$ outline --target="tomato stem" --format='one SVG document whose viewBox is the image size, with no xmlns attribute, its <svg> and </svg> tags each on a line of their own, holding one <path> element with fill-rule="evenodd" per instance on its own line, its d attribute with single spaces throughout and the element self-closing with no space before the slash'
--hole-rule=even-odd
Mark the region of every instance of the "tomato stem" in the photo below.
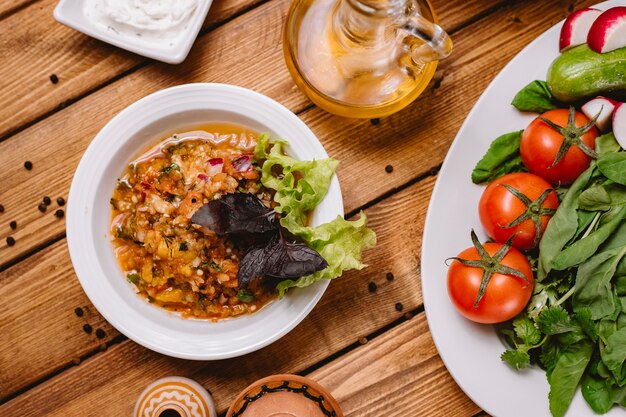
<svg viewBox="0 0 626 417">
<path fill-rule="evenodd" d="M 501 262 L 510 250 L 515 235 L 511 236 L 507 241 L 493 256 L 489 255 L 485 248 L 480 242 L 473 228 L 471 231 L 471 240 L 481 259 L 479 260 L 467 260 L 457 257 L 449 258 L 460 262 L 464 265 L 483 269 L 483 274 L 481 278 L 481 282 L 474 307 L 477 308 L 486 291 L 487 285 L 495 273 L 506 275 L 511 275 L 522 279 L 529 284 L 528 278 L 520 271 L 511 267 L 501 264 Z"/>
<path fill-rule="evenodd" d="M 529 219 L 533 221 L 535 228 L 535 234 L 532 247 L 536 247 L 539 242 L 541 233 L 541 215 L 555 215 L 556 209 L 544 208 L 543 205 L 548 196 L 554 190 L 550 189 L 546 189 L 534 202 L 519 190 L 507 184 L 500 184 L 523 203 L 526 207 L 526 211 L 519 216 L 509 224 L 499 227 L 504 228 L 510 228 L 516 226 Z"/>
<path fill-rule="evenodd" d="M 597 153 L 582 141 L 581 137 L 586 133 L 594 126 L 596 121 L 600 114 L 600 112 L 587 123 L 583 126 L 579 128 L 576 126 L 575 119 L 576 111 L 574 107 L 570 106 L 569 108 L 568 121 L 565 127 L 559 125 L 550 120 L 540 116 L 538 119 L 563 136 L 563 141 L 558 151 L 555 159 L 549 168 L 553 167 L 560 162 L 572 145 L 577 147 L 588 156 L 593 159 L 597 159 L 598 157 Z"/>
</svg>

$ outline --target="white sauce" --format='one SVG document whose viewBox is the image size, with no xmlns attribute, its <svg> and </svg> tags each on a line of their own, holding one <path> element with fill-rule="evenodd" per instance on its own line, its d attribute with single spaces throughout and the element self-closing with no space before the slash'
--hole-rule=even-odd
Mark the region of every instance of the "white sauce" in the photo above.
<svg viewBox="0 0 626 417">
<path fill-rule="evenodd" d="M 83 9 L 86 17 L 106 29 L 126 38 L 134 38 L 154 43 L 158 42 L 169 41 L 169 46 L 173 45 L 184 32 L 198 7 L 198 0 L 85 0 Z"/>
</svg>

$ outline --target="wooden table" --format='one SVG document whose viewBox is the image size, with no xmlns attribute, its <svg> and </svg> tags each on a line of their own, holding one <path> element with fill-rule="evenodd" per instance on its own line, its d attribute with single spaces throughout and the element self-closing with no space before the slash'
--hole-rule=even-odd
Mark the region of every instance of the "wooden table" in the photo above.
<svg viewBox="0 0 626 417">
<path fill-rule="evenodd" d="M 56 0 L 4 0 L 0 1 L 0 201 L 4 208 L 0 221 L 0 416 L 128 416 L 140 391 L 152 380 L 168 375 L 183 375 L 197 380 L 211 391 L 222 414 L 236 394 L 249 383 L 268 374 L 288 372 L 310 376 L 331 390 L 347 416 L 476 416 L 485 414 L 455 384 L 439 358 L 428 329 L 420 292 L 420 255 L 422 231 L 428 202 L 442 161 L 462 121 L 488 83 L 519 50 L 574 9 L 590 5 L 595 1 L 534 0 L 520 1 L 484 0 L 433 0 L 442 25 L 450 32 L 456 45 L 453 55 L 441 64 L 429 89 L 404 111 L 379 121 L 341 119 L 316 108 L 294 85 L 283 62 L 280 31 L 290 2 L 286 0 L 215 0 L 203 30 L 185 63 L 175 66 L 154 62 L 95 40 L 56 23 L 51 16 Z M 320 303 L 296 329 L 267 348 L 240 358 L 213 362 L 195 362 L 170 358 L 148 350 L 127 339 L 106 322 L 87 299 L 76 278 L 68 254 L 63 220 L 54 216 L 57 196 L 66 198 L 75 167 L 91 140 L 109 119 L 133 101 L 163 88 L 190 82 L 222 82 L 252 88 L 286 105 L 312 128 L 331 156 L 343 161 L 338 171 L 348 218 L 364 208 L 379 239 L 378 248 L 367 253 L 368 268 L 333 281 Z M 44 214 L 36 208 L 46 195 L 54 201 Z M 11 248 L 4 241 L 10 234 L 17 241 Z M 26 160 L 33 162 L 32 171 L 23 168 Z M 17 230 L 8 225 L 15 219 Z"/>
</svg>

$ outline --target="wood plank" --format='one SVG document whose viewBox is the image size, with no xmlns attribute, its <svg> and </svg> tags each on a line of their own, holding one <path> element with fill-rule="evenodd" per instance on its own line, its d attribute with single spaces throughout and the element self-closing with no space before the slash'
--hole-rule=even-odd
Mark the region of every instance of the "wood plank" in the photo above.
<svg viewBox="0 0 626 417">
<path fill-rule="evenodd" d="M 145 350 L 134 344 L 123 343 L 113 347 L 104 354 L 86 361 L 80 366 L 54 378 L 0 407 L 0 411 L 20 410 L 20 416 L 38 416 L 44 413 L 49 416 L 79 415 L 88 417 L 130 415 L 135 400 L 145 385 L 159 377 L 175 374 L 193 378 L 211 391 L 219 412 L 223 413 L 239 391 L 257 378 L 274 373 L 302 371 L 302 367 L 285 361 L 284 357 L 291 349 L 281 349 L 277 344 L 237 360 L 213 362 L 195 362 L 169 359 Z M 416 317 L 398 326 L 351 352 L 313 372 L 309 376 L 327 387 L 338 401 L 347 416 L 405 416 L 410 415 L 447 416 L 472 416 L 480 410 L 455 384 L 438 356 L 426 324 L 425 314 L 421 313 Z"/>
<path fill-rule="evenodd" d="M 0 60 L 0 70 L 4 75 L 0 79 L 0 137 L 58 108 L 69 100 L 76 99 L 121 74 L 152 61 L 92 38 L 58 23 L 54 19 L 52 14 L 58 0 L 41 0 L 2 20 L 0 27 L 0 53 L 4 59 Z M 215 0 L 204 24 L 205 29 L 218 24 L 263 2 L 265 0 Z M 49 80 L 52 73 L 58 77 L 58 83 L 54 84 Z"/>
<path fill-rule="evenodd" d="M 209 33 L 193 52 L 193 57 L 180 67 L 153 66 L 127 76 L 0 144 L 0 163 L 5 169 L 0 172 L 0 202 L 7 210 L 0 216 L 0 223 L 15 219 L 21 226 L 13 235 L 18 243 L 9 249 L 1 242 L 9 233 L 9 229 L 0 229 L 0 265 L 25 254 L 64 232 L 64 225 L 50 213 L 42 214 L 36 208 L 43 196 L 67 195 L 72 175 L 89 141 L 112 115 L 140 97 L 164 87 L 188 81 L 221 81 L 250 87 L 280 101 L 293 110 L 303 109 L 309 102 L 294 86 L 282 61 L 280 31 L 263 26 L 266 22 L 283 20 L 287 0 L 274 0 Z M 455 37 L 456 51 L 439 72 L 440 86 L 433 89 L 403 111 L 372 126 L 369 121 L 339 118 L 315 108 L 301 115 L 318 136 L 330 154 L 343 162 L 339 170 L 346 208 L 350 211 L 421 174 L 441 162 L 461 122 L 479 95 L 498 70 L 529 41 L 560 18 L 566 6 L 536 0 L 508 6 L 458 32 Z M 26 172 L 21 165 L 28 158 L 34 163 L 33 171 Z M 362 181 L 363 168 L 369 171 L 368 181 Z M 208 65 L 218 56 L 222 66 Z M 390 175 L 384 170 L 388 164 L 395 168 Z M 254 61 L 242 60 L 241 56 L 255 56 Z M 180 78 L 179 68 L 189 76 Z M 519 24 L 513 21 L 515 16 L 520 20 Z M 258 40 L 253 43 L 247 41 L 253 38 Z"/>
<path fill-rule="evenodd" d="M 40 0 L 3 0 L 0 4 L 0 20 L 5 18 L 16 12 L 17 10 Z"/>
<path fill-rule="evenodd" d="M 427 326 L 425 315 L 422 313 L 412 319 L 388 331 L 366 344 L 337 359 L 308 375 L 328 389 L 339 402 L 346 417 L 356 416 L 367 417 L 444 416 L 467 417 L 472 416 L 481 410 L 460 389 L 447 371 L 438 355 Z"/>
<path fill-rule="evenodd" d="M 367 252 L 365 260 L 370 266 L 362 271 L 353 271 L 333 283 L 310 317 L 284 342 L 278 342 L 272 353 L 284 348 L 285 371 L 291 366 L 303 369 L 401 317 L 405 313 L 396 311 L 395 304 L 401 302 L 405 311 L 410 311 L 422 304 L 420 286 L 417 277 L 419 273 L 419 251 L 425 212 L 435 178 L 431 177 L 367 210 L 371 226 L 378 234 L 378 249 Z M 63 240 L 0 274 L 0 305 L 11 305 L 12 308 L 0 309 L 0 334 L 9 335 L 0 339 L 0 398 L 10 394 L 73 362 L 119 334 L 102 319 L 81 289 L 72 269 L 65 242 Z M 251 354 L 245 362 L 252 368 L 259 366 L 257 357 Z M 96 328 L 102 328 L 107 335 L 101 340 L 95 336 Z M 91 325 L 94 333 L 86 334 L 83 330 L 84 323 Z M 367 286 L 373 281 L 378 287 L 373 295 Z M 273 364 L 267 358 L 262 369 L 270 370 Z M 86 313 L 78 318 L 74 311 L 78 306 Z M 396 277 L 390 282 L 386 276 L 389 271 Z M 350 320 L 337 320 L 348 316 Z"/>
<path fill-rule="evenodd" d="M 0 26 L 0 52 L 5 59 L 0 61 L 0 72 L 4 75 L 0 80 L 0 138 L 19 127 L 55 110 L 63 103 L 80 97 L 121 74 L 149 62 L 149 60 L 96 40 L 56 23 L 51 15 L 57 0 L 42 0 L 5 19 Z M 267 19 L 240 21 L 239 29 L 231 24 L 231 31 L 241 31 L 245 25 L 245 33 L 229 41 L 230 44 L 239 43 L 256 44 L 259 39 L 272 38 L 272 43 L 262 43 L 255 46 L 275 50 L 275 63 L 283 66 L 280 35 L 283 20 L 290 2 L 280 1 L 281 9 L 280 14 Z M 468 19 L 503 0 L 474 0 L 463 3 L 463 13 L 458 13 L 462 3 L 449 8 L 443 0 L 434 1 L 436 9 L 441 10 L 440 18 L 449 28 L 455 28 Z M 204 28 L 212 26 L 267 0 L 214 0 Z M 179 78 L 176 83 L 189 82 L 187 74 L 190 67 L 213 66 L 216 57 L 223 58 L 219 52 L 200 61 L 198 52 L 188 58 L 193 63 L 180 66 L 161 65 L 166 71 L 178 74 Z M 257 53 L 243 50 L 236 58 L 239 65 L 248 65 L 257 58 Z M 216 39 L 200 36 L 193 49 L 214 50 L 206 47 Z M 214 80 L 226 81 L 226 79 L 210 77 L 192 79 L 198 81 Z M 52 84 L 49 79 L 51 74 L 56 74 L 59 79 L 59 84 Z M 226 67 L 231 67 L 232 62 L 225 62 Z"/>
</svg>

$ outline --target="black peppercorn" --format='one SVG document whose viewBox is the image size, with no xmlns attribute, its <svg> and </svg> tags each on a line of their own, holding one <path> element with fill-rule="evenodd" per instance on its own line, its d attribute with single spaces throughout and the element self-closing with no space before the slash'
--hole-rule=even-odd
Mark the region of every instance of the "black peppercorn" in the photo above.
<svg viewBox="0 0 626 417">
<path fill-rule="evenodd" d="M 51 200 L 50 197 L 46 196 L 44 196 L 43 199 L 43 203 L 48 206 L 51 204 Z"/>
<path fill-rule="evenodd" d="M 15 221 L 11 221 L 9 224 L 10 228 L 13 230 L 15 230 L 17 227 L 17 222 Z"/>
<path fill-rule="evenodd" d="M 82 309 L 83 308 L 77 307 L 74 311 L 76 315 L 76 316 L 81 317 L 82 317 L 84 313 Z"/>
<path fill-rule="evenodd" d="M 372 282 L 371 281 L 368 285 L 368 288 L 371 293 L 373 293 L 377 290 L 377 286 L 376 283 Z"/>
<path fill-rule="evenodd" d="M 59 209 L 54 212 L 56 213 L 54 213 L 57 218 L 59 218 L 59 219 L 64 217 L 64 211 L 61 209 Z"/>
<path fill-rule="evenodd" d="M 394 274 L 392 272 L 388 272 L 386 275 L 386 279 L 389 281 L 393 281 L 394 279 Z"/>
<path fill-rule="evenodd" d="M 100 339 L 104 338 L 106 335 L 105 331 L 101 329 L 97 329 L 96 332 L 96 336 Z"/>
<path fill-rule="evenodd" d="M 42 203 L 38 205 L 38 210 L 42 212 L 45 212 L 47 210 L 47 206 L 43 203 Z"/>
<path fill-rule="evenodd" d="M 32 162 L 30 161 L 25 161 L 24 164 L 24 168 L 28 170 L 32 170 L 33 166 Z"/>
<path fill-rule="evenodd" d="M 385 167 L 385 171 L 388 173 L 392 173 L 394 168 L 393 167 L 392 165 L 388 165 Z"/>
<path fill-rule="evenodd" d="M 50 78 L 50 80 L 53 84 L 57 84 L 59 81 L 58 76 L 55 74 L 51 74 L 49 78 Z"/>
<path fill-rule="evenodd" d="M 378 118 L 373 118 L 375 119 L 371 119 L 370 121 L 372 125 L 378 125 L 380 123 L 380 119 Z"/>
<path fill-rule="evenodd" d="M 403 304 L 401 303 L 396 303 L 395 305 L 395 309 L 400 312 L 401 311 L 403 310 Z"/>
<path fill-rule="evenodd" d="M 92 331 L 92 326 L 88 324 L 84 324 L 83 327 L 84 332 L 88 334 L 90 334 Z"/>
<path fill-rule="evenodd" d="M 3 213 L 5 209 L 3 205 L 0 204 L 0 213 Z"/>
<path fill-rule="evenodd" d="M 8 246 L 13 246 L 16 242 L 14 238 L 10 236 L 9 235 L 6 239 L 6 242 Z"/>
<path fill-rule="evenodd" d="M 59 197 L 58 199 L 57 197 L 57 201 L 56 199 L 58 205 L 60 206 L 64 206 L 65 204 L 65 199 L 61 197 Z"/>
</svg>

